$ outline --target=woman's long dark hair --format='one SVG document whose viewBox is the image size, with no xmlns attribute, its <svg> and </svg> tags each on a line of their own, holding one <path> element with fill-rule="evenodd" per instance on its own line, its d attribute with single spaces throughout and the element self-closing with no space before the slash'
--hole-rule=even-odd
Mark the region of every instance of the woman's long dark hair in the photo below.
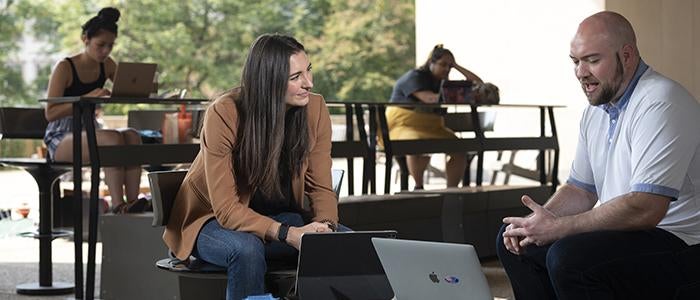
<svg viewBox="0 0 700 300">
<path fill-rule="evenodd" d="M 251 192 L 257 189 L 268 199 L 282 197 L 280 182 L 280 168 L 292 174 L 300 174 L 302 164 L 308 153 L 308 133 L 306 106 L 286 108 L 286 94 L 289 80 L 290 56 L 304 50 L 304 46 L 290 36 L 278 34 L 265 34 L 258 37 L 252 45 L 242 71 L 241 92 L 236 104 L 239 114 L 238 134 L 233 157 L 234 174 L 238 183 L 239 192 Z M 284 176 L 289 179 L 294 176 Z M 278 167 L 281 162 L 283 168 Z"/>
<path fill-rule="evenodd" d="M 430 53 L 428 58 L 425 63 L 418 68 L 419 70 L 426 71 L 430 71 L 430 63 L 434 63 L 445 55 L 449 55 L 454 57 L 451 51 L 443 47 L 443 44 L 437 44 Z"/>
<path fill-rule="evenodd" d="M 82 25 L 82 33 L 89 39 L 97 35 L 100 30 L 104 30 L 113 33 L 116 37 L 118 34 L 118 28 L 117 23 L 120 17 L 120 13 L 118 9 L 111 7 L 106 7 L 99 11 L 98 15 L 92 18 Z"/>
</svg>

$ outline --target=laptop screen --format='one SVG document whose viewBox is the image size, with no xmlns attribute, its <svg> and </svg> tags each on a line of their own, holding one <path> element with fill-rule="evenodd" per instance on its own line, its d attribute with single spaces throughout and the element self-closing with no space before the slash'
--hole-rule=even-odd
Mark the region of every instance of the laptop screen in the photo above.
<svg viewBox="0 0 700 300">
<path fill-rule="evenodd" d="M 393 298 L 393 292 L 371 241 L 371 237 L 396 238 L 396 231 L 358 231 L 315 234 L 303 234 L 297 273 L 297 293 L 301 299 L 389 299 Z"/>
</svg>

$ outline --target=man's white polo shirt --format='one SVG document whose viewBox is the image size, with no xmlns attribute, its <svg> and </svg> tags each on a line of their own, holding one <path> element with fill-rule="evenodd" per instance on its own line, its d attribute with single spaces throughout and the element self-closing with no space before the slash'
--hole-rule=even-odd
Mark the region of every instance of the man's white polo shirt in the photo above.
<svg viewBox="0 0 700 300">
<path fill-rule="evenodd" d="M 664 229 L 676 235 L 690 245 L 700 243 L 700 104 L 679 84 L 663 76 L 640 62 L 635 77 L 619 102 L 613 105 L 590 106 L 585 109 L 580 125 L 580 133 L 576 154 L 568 182 L 596 194 L 600 202 L 604 203 L 629 192 L 644 192 L 662 195 L 673 198 L 667 214 L 657 227 Z"/>
</svg>

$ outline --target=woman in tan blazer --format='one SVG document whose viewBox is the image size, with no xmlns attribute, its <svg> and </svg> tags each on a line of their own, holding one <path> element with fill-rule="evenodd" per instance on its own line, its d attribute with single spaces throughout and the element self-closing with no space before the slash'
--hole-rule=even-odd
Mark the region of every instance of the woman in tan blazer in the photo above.
<svg viewBox="0 0 700 300">
<path fill-rule="evenodd" d="M 251 47 L 242 72 L 241 85 L 216 99 L 207 109 L 201 136 L 201 149 L 193 163 L 179 191 L 164 234 L 164 241 L 179 259 L 186 259 L 191 255 L 208 262 L 228 268 L 227 299 L 241 299 L 248 296 L 264 293 L 264 275 L 266 271 L 266 259 L 296 258 L 302 234 L 306 232 L 328 232 L 336 229 L 338 218 L 336 196 L 331 187 L 331 126 L 329 113 L 322 96 L 309 92 L 313 86 L 310 62 L 302 45 L 292 37 L 276 34 L 266 34 L 257 38 Z M 309 200 L 309 210 L 302 207 L 306 196 Z"/>
</svg>

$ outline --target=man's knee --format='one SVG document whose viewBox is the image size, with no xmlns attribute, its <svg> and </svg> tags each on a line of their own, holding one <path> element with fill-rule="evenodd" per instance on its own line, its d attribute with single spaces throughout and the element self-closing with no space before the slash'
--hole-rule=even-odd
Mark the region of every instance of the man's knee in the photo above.
<svg viewBox="0 0 700 300">
<path fill-rule="evenodd" d="M 591 265 L 590 256 L 582 252 L 586 251 L 581 243 L 586 243 L 585 239 L 583 239 L 581 235 L 574 235 L 559 240 L 552 244 L 546 256 L 546 266 L 551 278 L 563 278 L 564 272 L 579 271 Z"/>
</svg>

